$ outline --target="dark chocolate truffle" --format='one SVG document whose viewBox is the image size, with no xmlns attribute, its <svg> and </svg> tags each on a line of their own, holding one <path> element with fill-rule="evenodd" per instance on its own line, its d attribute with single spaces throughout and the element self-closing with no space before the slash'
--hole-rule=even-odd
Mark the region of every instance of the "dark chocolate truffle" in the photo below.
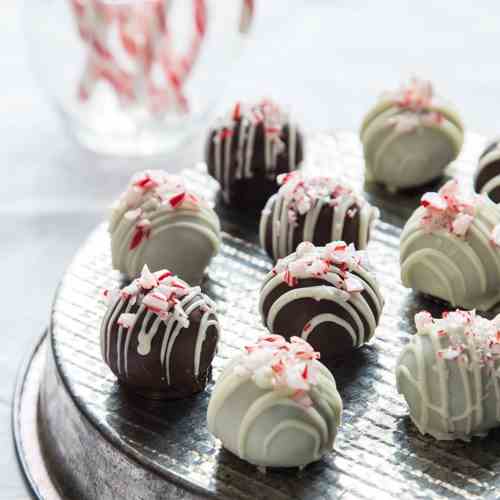
<svg viewBox="0 0 500 500">
<path fill-rule="evenodd" d="M 261 290 L 260 301 L 260 312 L 264 323 L 272 333 L 282 332 L 288 338 L 295 336 L 301 337 L 312 345 L 314 349 L 320 352 L 322 359 L 330 359 L 344 354 L 368 342 L 373 336 L 383 308 L 383 300 L 375 277 L 367 268 L 366 256 L 364 252 L 355 250 L 352 244 L 348 246 L 343 242 L 333 242 L 324 247 L 315 247 L 312 243 L 304 242 L 299 245 L 295 253 L 279 261 L 275 267 L 267 276 Z"/>
<path fill-rule="evenodd" d="M 110 304 L 101 326 L 101 348 L 103 359 L 124 386 L 132 392 L 153 399 L 175 399 L 189 396 L 204 389 L 211 376 L 211 363 L 215 353 L 219 334 L 219 323 L 213 302 L 196 287 L 191 287 L 167 271 L 152 272 L 145 266 L 140 277 L 122 289 L 106 292 Z"/>
<path fill-rule="evenodd" d="M 500 203 L 500 138 L 497 138 L 488 145 L 480 156 L 474 179 L 474 188 L 478 193 L 487 195 L 494 203 Z"/>
<path fill-rule="evenodd" d="M 278 176 L 279 191 L 269 199 L 262 213 L 260 224 L 260 242 L 262 247 L 273 260 L 285 257 L 294 251 L 300 242 L 309 241 L 318 246 L 323 246 L 333 241 L 342 240 L 348 244 L 353 243 L 357 249 L 364 249 L 368 242 L 372 226 L 378 218 L 378 209 L 370 205 L 361 197 L 357 195 L 350 189 L 338 183 L 330 177 L 318 176 L 306 178 L 298 171 Z"/>
<path fill-rule="evenodd" d="M 303 159 L 303 139 L 296 126 L 290 122 L 287 115 L 275 103 L 268 99 L 264 99 L 250 107 L 238 102 L 232 111 L 225 119 L 221 119 L 210 131 L 206 145 L 205 156 L 209 174 L 219 182 L 224 202 L 231 206 L 258 210 L 262 208 L 269 197 L 277 191 L 276 179 L 277 175 L 295 170 Z"/>
</svg>

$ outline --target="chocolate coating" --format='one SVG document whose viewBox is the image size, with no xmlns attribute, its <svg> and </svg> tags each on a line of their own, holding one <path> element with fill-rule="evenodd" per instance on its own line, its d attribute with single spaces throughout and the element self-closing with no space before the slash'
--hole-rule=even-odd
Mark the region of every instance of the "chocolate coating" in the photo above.
<svg viewBox="0 0 500 500">
<path fill-rule="evenodd" d="M 358 196 L 351 190 L 337 183 L 332 178 L 321 176 L 307 178 L 297 171 L 279 180 L 283 185 L 278 192 L 269 199 L 262 213 L 260 224 L 260 242 L 262 247 L 273 260 L 285 257 L 294 251 L 301 242 L 308 241 L 317 246 L 324 246 L 333 241 L 343 241 L 348 244 L 353 243 L 357 249 L 364 249 L 368 244 L 371 229 L 378 217 L 378 209 L 368 204 L 362 197 Z"/>
<path fill-rule="evenodd" d="M 278 139 L 273 139 L 266 130 L 270 130 L 265 119 L 255 122 L 243 114 L 219 126 L 213 127 L 208 136 L 205 149 L 205 157 L 209 174 L 219 182 L 224 202 L 228 205 L 241 209 L 259 210 L 263 207 L 269 197 L 277 191 L 276 176 L 296 169 L 303 159 L 303 136 L 282 114 L 279 119 L 286 120 L 278 127 L 279 133 Z"/>
<path fill-rule="evenodd" d="M 288 339 L 294 336 L 301 337 L 311 344 L 315 350 L 320 352 L 323 359 L 327 360 L 341 356 L 367 342 L 373 335 L 383 307 L 383 300 L 376 281 L 367 271 L 359 266 L 351 269 L 346 273 L 331 263 L 330 269 L 324 274 L 316 277 L 302 277 L 294 280 L 292 284 L 284 281 L 288 272 L 282 273 L 275 270 L 268 275 L 261 290 L 260 311 L 264 323 L 272 333 L 280 333 Z M 359 292 L 347 294 L 339 289 L 339 277 L 343 279 L 351 275 L 361 282 L 363 289 Z M 284 260 L 292 262 L 296 260 L 295 253 Z"/>
<path fill-rule="evenodd" d="M 142 304 L 147 290 L 141 288 L 137 296 L 125 298 L 120 296 L 111 304 L 102 324 L 101 335 L 103 358 L 120 382 L 129 391 L 151 399 L 175 399 L 187 397 L 204 389 L 211 377 L 211 363 L 216 350 L 219 327 L 215 311 L 207 306 L 204 296 L 195 289 L 181 301 L 189 323 L 187 327 L 171 316 L 164 320 Z M 136 314 L 136 318 L 132 326 L 127 329 L 119 324 L 119 318 L 122 313 Z M 150 337 L 150 348 L 146 354 L 140 346 L 146 336 Z"/>
</svg>

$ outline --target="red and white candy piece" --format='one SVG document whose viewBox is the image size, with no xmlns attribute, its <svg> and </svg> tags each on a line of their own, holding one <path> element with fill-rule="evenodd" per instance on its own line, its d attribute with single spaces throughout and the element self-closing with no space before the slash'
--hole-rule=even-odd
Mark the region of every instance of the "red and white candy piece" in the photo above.
<svg viewBox="0 0 500 500">
<path fill-rule="evenodd" d="M 122 313 L 118 319 L 117 324 L 122 327 L 126 329 L 130 328 L 134 325 L 136 318 L 137 315 L 133 313 Z"/>
</svg>

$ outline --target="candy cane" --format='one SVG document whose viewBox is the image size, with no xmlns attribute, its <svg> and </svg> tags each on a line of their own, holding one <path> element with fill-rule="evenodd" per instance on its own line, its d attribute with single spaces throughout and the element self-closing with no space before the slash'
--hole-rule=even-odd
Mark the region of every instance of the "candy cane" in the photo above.
<svg viewBox="0 0 500 500">
<path fill-rule="evenodd" d="M 167 112 L 171 104 L 183 111 L 188 111 L 188 102 L 183 91 L 183 86 L 198 58 L 206 30 L 206 6 L 204 0 L 194 0 L 194 19 L 195 31 L 186 54 L 180 57 L 173 53 L 171 34 L 168 28 L 168 13 L 172 0 L 149 0 L 139 6 L 110 5 L 100 0 L 70 0 L 80 36 L 88 48 L 88 56 L 86 66 L 79 87 L 79 99 L 84 101 L 90 98 L 99 79 L 107 81 L 115 91 L 123 105 L 146 100 L 153 112 L 160 113 Z M 115 23 L 118 27 L 119 41 L 124 51 L 136 67 L 136 71 L 132 72 L 122 69 L 109 47 L 109 41 L 111 30 Z M 152 77 L 153 69 L 156 64 L 160 65 L 164 74 L 166 85 L 160 86 L 155 84 Z"/>
</svg>

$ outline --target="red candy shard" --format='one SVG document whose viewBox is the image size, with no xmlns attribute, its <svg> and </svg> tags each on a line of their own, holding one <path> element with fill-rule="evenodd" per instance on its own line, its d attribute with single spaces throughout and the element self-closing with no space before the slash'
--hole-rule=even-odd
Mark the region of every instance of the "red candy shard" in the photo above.
<svg viewBox="0 0 500 500">
<path fill-rule="evenodd" d="M 165 271 L 156 278 L 158 279 L 156 280 L 161 281 L 167 278 L 168 277 L 172 276 L 172 273 L 169 271 Z"/>
<path fill-rule="evenodd" d="M 240 120 L 241 116 L 241 103 L 239 102 L 238 101 L 235 105 L 233 112 L 233 120 L 236 121 Z"/>
<path fill-rule="evenodd" d="M 183 202 L 186 196 L 186 193 L 184 192 L 178 194 L 173 196 L 169 201 L 170 204 L 174 209 L 180 206 Z"/>
<path fill-rule="evenodd" d="M 129 250 L 133 250 L 139 246 L 142 242 L 144 238 L 145 239 L 149 238 L 150 234 L 150 230 L 149 228 L 145 230 L 142 227 L 138 226 L 136 228 L 129 246 Z"/>
</svg>

